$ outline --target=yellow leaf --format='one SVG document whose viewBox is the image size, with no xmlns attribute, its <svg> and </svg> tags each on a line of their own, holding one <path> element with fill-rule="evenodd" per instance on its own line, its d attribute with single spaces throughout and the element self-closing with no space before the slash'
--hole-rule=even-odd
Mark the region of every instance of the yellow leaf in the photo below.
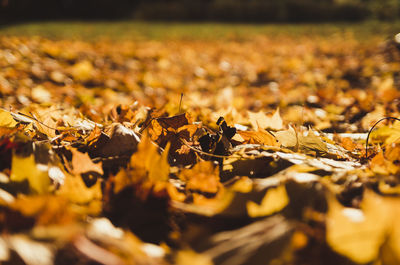
<svg viewBox="0 0 400 265">
<path fill-rule="evenodd" d="M 10 206 L 11 208 L 20 212 L 25 216 L 34 217 L 36 220 L 36 225 L 40 225 L 63 224 L 71 223 L 75 218 L 75 214 L 69 206 L 69 202 L 64 198 L 55 195 L 45 194 L 47 195 L 27 196 L 19 196 Z"/>
<path fill-rule="evenodd" d="M 383 198 L 371 192 L 367 191 L 364 195 L 361 209 L 350 208 L 342 206 L 333 196 L 328 198 L 329 209 L 326 222 L 327 232 L 326 238 L 328 243 L 334 250 L 358 263 L 367 263 L 377 259 L 381 245 L 384 243 L 390 219 L 390 213 L 384 207 L 386 203 Z"/>
<path fill-rule="evenodd" d="M 10 180 L 19 182 L 22 181 L 27 180 L 32 191 L 40 194 L 49 192 L 50 180 L 48 174 L 48 167 L 42 164 L 43 168 L 38 167 L 35 161 L 33 153 L 28 157 L 20 157 L 16 155 L 13 155 L 11 169 L 11 173 Z"/>
<path fill-rule="evenodd" d="M 169 171 L 168 157 L 169 143 L 166 147 L 161 155 L 158 152 L 158 148 L 155 144 L 151 142 L 147 135 L 142 138 L 142 139 L 138 146 L 138 151 L 131 157 L 130 164 L 132 168 L 140 177 L 145 178 L 152 181 L 168 181 Z"/>
<path fill-rule="evenodd" d="M 149 156 L 147 157 L 146 164 L 146 168 L 149 172 L 148 176 L 149 180 L 154 181 L 163 181 L 167 182 L 169 178 L 169 172 L 168 155 L 170 146 L 169 142 L 161 155 L 159 155 L 157 151 L 153 158 Z"/>
<path fill-rule="evenodd" d="M 65 178 L 64 185 L 57 191 L 58 195 L 63 196 L 69 200 L 74 203 L 83 204 L 88 203 L 94 200 L 101 200 L 102 196 L 100 181 L 97 181 L 96 184 L 88 188 L 85 184 L 80 176 L 75 176 L 67 174 Z"/>
<path fill-rule="evenodd" d="M 288 204 L 289 200 L 285 187 L 283 185 L 276 188 L 272 188 L 268 190 L 262 200 L 260 205 L 252 201 L 248 201 L 246 205 L 247 209 L 248 215 L 253 218 L 258 217 L 270 215 L 279 211 L 283 209 Z"/>
<path fill-rule="evenodd" d="M 274 130 L 279 130 L 283 129 L 283 122 L 280 116 L 279 111 L 279 107 L 274 113 L 273 115 L 268 116 L 262 111 L 257 112 L 257 113 L 249 111 L 248 112 L 249 121 L 254 129 L 259 129 L 257 128 L 266 129 L 268 128 Z"/>
<path fill-rule="evenodd" d="M 0 127 L 14 128 L 17 124 L 17 123 L 13 118 L 10 112 L 6 111 L 2 109 L 0 109 Z"/>
<path fill-rule="evenodd" d="M 392 126 L 383 126 L 373 131 L 370 135 L 371 139 L 380 140 L 384 140 L 385 144 L 389 145 L 396 142 L 400 140 L 400 123 L 399 121 L 395 121 Z"/>
<path fill-rule="evenodd" d="M 284 131 L 279 131 L 274 133 L 275 136 L 282 145 L 283 146 L 289 148 L 297 148 L 298 144 L 298 137 L 296 132 L 293 127 L 289 126 L 289 129 Z"/>
<path fill-rule="evenodd" d="M 377 174 L 381 174 L 385 175 L 392 174 L 396 174 L 400 171 L 399 167 L 392 162 L 388 160 L 384 157 L 383 152 L 379 152 L 370 162 L 369 166 L 372 171 Z"/>
</svg>

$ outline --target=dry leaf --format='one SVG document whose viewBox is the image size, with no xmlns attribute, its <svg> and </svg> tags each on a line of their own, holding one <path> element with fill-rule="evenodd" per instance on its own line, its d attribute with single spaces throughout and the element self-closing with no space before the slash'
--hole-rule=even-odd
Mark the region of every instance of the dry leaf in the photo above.
<svg viewBox="0 0 400 265">
<path fill-rule="evenodd" d="M 101 185 L 100 181 L 97 181 L 94 185 L 89 188 L 87 187 L 80 176 L 66 175 L 64 185 L 57 191 L 57 195 L 64 197 L 74 203 L 82 204 L 86 204 L 97 200 L 101 200 L 102 196 Z"/>
<path fill-rule="evenodd" d="M 283 128 L 283 122 L 280 116 L 279 111 L 279 107 L 274 113 L 272 116 L 268 116 L 262 111 L 260 111 L 256 113 L 248 111 L 247 113 L 249 117 L 249 121 L 254 129 L 258 130 L 259 128 L 262 129 L 282 130 Z"/>
<path fill-rule="evenodd" d="M 271 134 L 264 130 L 259 128 L 257 132 L 249 131 L 237 131 L 237 132 L 242 138 L 244 142 L 241 144 L 258 144 L 272 146 L 279 146 L 279 143 L 277 143 L 277 139 Z"/>
<path fill-rule="evenodd" d="M 0 127 L 13 128 L 17 125 L 17 123 L 14 119 L 10 112 L 6 111 L 2 109 L 0 109 Z"/>
<path fill-rule="evenodd" d="M 327 216 L 327 242 L 337 252 L 348 257 L 358 263 L 366 263 L 371 262 L 377 259 L 379 254 L 379 249 L 386 239 L 388 226 L 391 220 L 388 213 L 382 207 L 385 203 L 384 199 L 369 191 L 364 196 L 361 209 L 350 208 L 344 207 L 338 203 L 334 197 L 329 197 L 329 210 Z"/>
<path fill-rule="evenodd" d="M 208 161 L 203 161 L 198 163 L 191 169 L 185 169 L 179 174 L 179 178 L 186 183 L 186 187 L 190 190 L 194 190 L 209 193 L 217 193 L 220 186 L 219 177 L 219 172 L 218 168 L 214 166 L 212 162 Z"/>
<path fill-rule="evenodd" d="M 72 172 L 75 174 L 81 174 L 90 172 L 94 172 L 98 174 L 103 175 L 102 162 L 98 163 L 97 164 L 93 163 L 91 159 L 87 153 L 82 153 L 77 150 L 73 148 L 70 149 L 70 150 L 72 154 L 72 160 L 71 162 L 73 170 Z"/>
</svg>

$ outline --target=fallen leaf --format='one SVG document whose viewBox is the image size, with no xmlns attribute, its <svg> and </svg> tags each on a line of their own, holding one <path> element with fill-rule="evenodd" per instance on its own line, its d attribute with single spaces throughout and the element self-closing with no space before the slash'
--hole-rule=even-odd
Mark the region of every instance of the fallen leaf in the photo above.
<svg viewBox="0 0 400 265">
<path fill-rule="evenodd" d="M 279 107 L 274 113 L 273 115 L 269 116 L 268 116 L 262 111 L 256 112 L 258 113 L 248 111 L 247 113 L 249 117 L 249 121 L 254 129 L 258 130 L 259 128 L 262 129 L 282 130 L 283 128 L 283 122 L 280 116 L 279 111 Z"/>
<path fill-rule="evenodd" d="M 388 225 L 390 221 L 389 214 L 385 212 L 382 208 L 385 203 L 384 199 L 371 192 L 365 192 L 361 209 L 350 208 L 340 205 L 333 196 L 328 198 L 329 210 L 327 214 L 327 232 L 326 239 L 328 243 L 334 250 L 358 263 L 366 263 L 371 262 L 377 259 L 379 255 L 379 249 L 385 241 L 387 234 Z"/>
<path fill-rule="evenodd" d="M 277 139 L 271 134 L 264 130 L 259 128 L 258 131 L 237 131 L 238 134 L 242 137 L 244 141 L 242 144 L 258 144 L 272 146 L 279 146 L 279 143 L 277 143 Z"/>
<path fill-rule="evenodd" d="M 289 126 L 289 129 L 284 131 L 279 131 L 274 133 L 275 136 L 278 140 L 284 147 L 297 149 L 299 145 L 298 140 L 298 135 L 296 131 L 295 131 L 293 127 Z"/>
<path fill-rule="evenodd" d="M 311 128 L 307 131 L 307 135 L 298 134 L 299 147 L 303 152 L 307 153 L 311 152 L 315 152 L 317 155 L 326 154 L 328 153 L 328 149 L 326 144 L 321 138 L 316 135 L 315 134 Z"/>
<path fill-rule="evenodd" d="M 70 149 L 70 150 L 72 154 L 72 160 L 71 162 L 73 171 L 71 171 L 75 174 L 81 174 L 85 173 L 92 172 L 102 175 L 103 175 L 102 162 L 97 163 L 97 164 L 93 163 L 93 162 L 89 156 L 88 153 L 82 153 L 77 150 L 73 148 Z"/>
<path fill-rule="evenodd" d="M 282 185 L 275 188 L 268 189 L 265 195 L 260 204 L 258 204 L 252 201 L 248 201 L 246 206 L 247 206 L 248 215 L 253 218 L 271 215 L 282 210 L 289 202 L 288 196 L 286 192 L 285 186 Z"/>
<path fill-rule="evenodd" d="M 152 142 L 148 136 L 144 136 L 144 137 L 138 146 L 138 151 L 134 154 L 132 156 L 130 160 L 130 165 L 133 170 L 138 173 L 141 178 L 155 182 L 159 181 L 164 182 L 168 182 L 169 170 L 169 166 L 167 157 L 168 155 L 168 146 L 160 156 L 158 151 L 158 147 Z"/>
<path fill-rule="evenodd" d="M 17 125 L 17 123 L 14 119 L 10 112 L 6 111 L 2 109 L 0 109 L 0 127 L 13 128 Z"/>
<path fill-rule="evenodd" d="M 97 200 L 101 200 L 102 196 L 101 185 L 100 181 L 97 181 L 94 185 L 89 188 L 87 187 L 81 177 L 67 174 L 64 181 L 64 185 L 57 191 L 57 195 L 61 196 L 70 200 L 71 202 L 79 204 L 86 204 Z"/>
<path fill-rule="evenodd" d="M 19 182 L 27 180 L 32 191 L 32 192 L 41 194 L 49 192 L 50 184 L 50 179 L 48 173 L 48 169 L 47 165 L 40 165 L 36 164 L 35 159 L 33 154 L 27 157 L 21 157 L 15 154 L 14 154 L 12 158 L 11 169 L 11 175 L 10 177 L 11 181 Z"/>
<path fill-rule="evenodd" d="M 191 169 L 183 169 L 179 176 L 182 181 L 186 182 L 186 189 L 197 191 L 209 193 L 217 193 L 220 186 L 219 177 L 219 172 L 218 168 L 214 166 L 212 162 L 208 161 L 203 161 L 198 163 Z"/>
</svg>

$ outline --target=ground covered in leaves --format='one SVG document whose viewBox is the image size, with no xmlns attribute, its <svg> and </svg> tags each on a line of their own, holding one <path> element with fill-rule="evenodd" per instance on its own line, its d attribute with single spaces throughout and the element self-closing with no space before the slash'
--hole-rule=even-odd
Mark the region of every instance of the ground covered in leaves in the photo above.
<svg viewBox="0 0 400 265">
<path fill-rule="evenodd" d="M 225 264 L 400 264 L 400 182 L 400 122 L 383 121 L 370 135 L 368 149 L 365 149 L 368 129 L 382 117 L 400 117 L 400 56 L 396 44 L 383 38 L 371 38 L 367 43 L 349 35 L 325 37 L 256 37 L 251 40 L 98 41 L 52 40 L 39 37 L 0 37 L 0 261 L 5 264 Z"/>
</svg>

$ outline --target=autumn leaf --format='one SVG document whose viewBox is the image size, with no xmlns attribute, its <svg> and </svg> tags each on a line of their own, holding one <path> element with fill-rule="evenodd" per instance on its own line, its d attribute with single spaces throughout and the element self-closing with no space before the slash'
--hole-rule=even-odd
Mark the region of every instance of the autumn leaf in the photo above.
<svg viewBox="0 0 400 265">
<path fill-rule="evenodd" d="M 10 181 L 20 182 L 26 180 L 27 180 L 32 191 L 32 192 L 41 194 L 49 192 L 50 186 L 50 179 L 48 173 L 48 169 L 47 165 L 38 165 L 35 161 L 34 155 L 32 154 L 27 157 L 22 157 L 14 154 L 12 158 L 11 168 L 11 172 Z"/>
<path fill-rule="evenodd" d="M 289 148 L 294 148 L 296 151 L 299 145 L 298 139 L 298 135 L 296 131 L 295 131 L 293 127 L 289 126 L 289 129 L 284 131 L 279 131 L 274 133 L 275 136 L 282 145 L 283 146 Z"/>
<path fill-rule="evenodd" d="M 249 117 L 249 121 L 254 129 L 263 129 L 282 130 L 283 128 L 283 122 L 280 116 L 279 111 L 279 107 L 274 113 L 272 116 L 268 116 L 262 111 L 260 111 L 256 113 L 248 111 L 247 113 Z"/>
<path fill-rule="evenodd" d="M 17 125 L 17 123 L 13 118 L 13 117 L 9 112 L 2 109 L 0 109 L 0 127 L 13 128 Z"/>
<path fill-rule="evenodd" d="M 242 137 L 244 141 L 243 144 L 248 144 L 246 143 L 253 144 L 258 144 L 272 146 L 278 146 L 279 144 L 274 136 L 270 133 L 264 130 L 259 128 L 258 131 L 237 131 L 238 134 Z"/>
<path fill-rule="evenodd" d="M 278 186 L 280 187 L 268 189 L 266 193 L 260 204 L 250 201 L 247 202 L 247 207 L 248 215 L 253 218 L 265 216 L 270 215 L 277 212 L 281 210 L 288 204 L 289 200 L 284 186 Z"/>
<path fill-rule="evenodd" d="M 287 34 L 279 25 L 279 35 L 253 33 L 250 25 L 239 38 L 203 39 L 170 36 L 168 40 L 130 38 L 91 41 L 79 39 L 1 35 L 0 44 L 0 261 L 9 264 L 83 264 L 92 263 L 115 264 L 255 264 L 346 264 L 351 263 L 396 265 L 400 263 L 399 180 L 400 122 L 381 124 L 369 134 L 371 157 L 363 157 L 369 128 L 381 117 L 400 118 L 399 99 L 400 35 L 388 40 L 385 31 L 370 33 L 368 26 L 363 25 L 363 39 L 353 32 L 358 26 L 347 27 L 346 34 L 336 34 L 337 26 L 316 26 L 311 36 Z M 47 28 L 51 24 L 37 25 L 39 36 L 41 27 Z"/>
<path fill-rule="evenodd" d="M 102 175 L 103 175 L 102 163 L 96 163 L 98 164 L 93 163 L 91 159 L 87 153 L 82 153 L 75 149 L 71 149 L 72 157 L 71 163 L 72 165 L 72 173 L 77 174 L 81 174 L 85 173 L 92 172 Z"/>
<path fill-rule="evenodd" d="M 387 208 L 382 208 L 386 200 L 368 190 L 364 196 L 361 209 L 350 208 L 344 207 L 337 202 L 335 198 L 329 196 L 329 211 L 327 215 L 327 242 L 334 250 L 348 257 L 358 263 L 367 263 L 377 259 L 379 255 L 380 248 L 386 239 L 388 229 L 390 225 L 390 212 L 386 212 Z"/>
<path fill-rule="evenodd" d="M 67 199 L 74 203 L 81 204 L 86 204 L 97 200 L 101 200 L 102 196 L 101 185 L 100 181 L 97 181 L 92 187 L 87 187 L 81 177 L 72 175 L 66 175 L 64 183 L 61 187 L 57 192 L 57 196 L 58 195 Z"/>
<path fill-rule="evenodd" d="M 197 191 L 209 193 L 216 193 L 220 187 L 219 176 L 218 168 L 214 166 L 212 162 L 208 161 L 203 161 L 198 163 L 191 169 L 183 169 L 179 175 L 179 178 L 186 183 L 186 189 Z"/>
</svg>

